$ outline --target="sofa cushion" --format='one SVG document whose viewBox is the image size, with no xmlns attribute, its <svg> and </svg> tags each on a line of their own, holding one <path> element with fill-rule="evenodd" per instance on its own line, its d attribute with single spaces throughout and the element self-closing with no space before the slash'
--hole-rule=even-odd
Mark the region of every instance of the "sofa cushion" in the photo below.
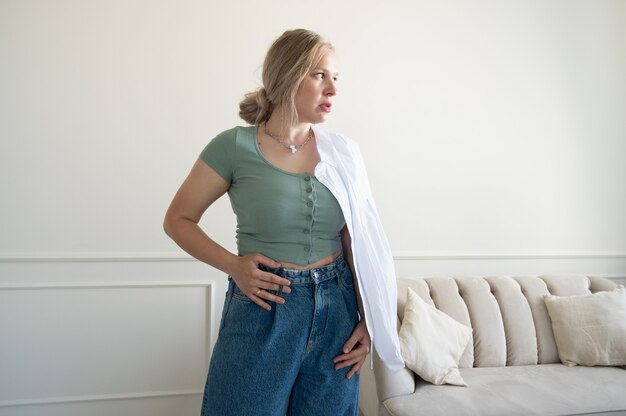
<svg viewBox="0 0 626 416">
<path fill-rule="evenodd" d="M 601 365 L 626 365 L 626 295 L 624 286 L 620 286 L 611 291 L 606 291 L 588 295 L 562 297 L 550 295 L 545 295 L 545 302 L 549 312 L 560 358 L 565 365 L 575 365 L 579 364 L 588 366 Z"/>
<path fill-rule="evenodd" d="M 540 278 L 545 281 L 550 294 L 558 296 L 572 296 L 588 294 L 592 293 L 590 289 L 590 281 L 589 277 L 582 275 L 541 275 Z"/>
<path fill-rule="evenodd" d="M 408 288 L 404 317 L 399 333 L 401 350 L 405 365 L 425 380 L 435 384 L 451 384 L 463 386 L 465 383 L 459 374 L 458 367 L 459 359 L 472 339 L 472 329 L 458 322 L 443 312 L 428 304 L 410 288 Z"/>
<path fill-rule="evenodd" d="M 501 367 L 464 368 L 459 370 L 469 387 L 465 388 L 434 386 L 421 380 L 417 382 L 414 394 L 387 399 L 381 406 L 380 415 L 478 415 L 483 416 L 520 415 L 565 415 L 608 412 L 626 411 L 626 395 L 623 390 L 626 383 L 626 370 L 616 367 L 567 367 L 560 364 Z"/>
<path fill-rule="evenodd" d="M 520 284 L 515 280 L 509 277 L 502 276 L 486 277 L 492 293 L 499 305 L 506 305 L 506 307 L 500 307 L 505 333 L 506 347 L 507 356 L 506 361 L 506 366 L 517 365 L 528 365 L 537 364 L 538 355 L 536 330 L 528 300 L 523 293 Z"/>
<path fill-rule="evenodd" d="M 534 276 L 516 276 L 515 279 L 521 287 L 522 292 L 526 298 L 530 307 L 537 340 L 537 364 L 559 363 L 560 362 L 549 315 L 545 305 L 544 298 L 549 292 L 545 281 Z"/>
<path fill-rule="evenodd" d="M 459 289 L 455 279 L 449 278 L 428 278 L 424 279 L 428 286 L 430 293 L 430 299 L 423 298 L 428 304 L 431 297 L 435 307 L 464 325 L 471 327 L 471 322 L 468 310 L 466 305 L 459 293 Z M 460 359 L 458 365 L 459 368 L 466 367 L 474 367 L 474 355 L 473 342 L 470 342 Z"/>
<path fill-rule="evenodd" d="M 458 286 L 460 295 L 467 306 L 472 325 L 474 344 L 474 367 L 483 367 L 506 366 L 507 350 L 505 331 L 500 306 L 497 301 L 488 282 L 484 278 L 474 277 L 464 277 L 455 279 Z"/>
</svg>

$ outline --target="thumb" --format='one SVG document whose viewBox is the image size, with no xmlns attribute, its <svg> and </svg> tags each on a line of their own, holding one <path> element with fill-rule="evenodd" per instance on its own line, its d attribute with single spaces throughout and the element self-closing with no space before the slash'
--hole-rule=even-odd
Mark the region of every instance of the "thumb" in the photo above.
<svg viewBox="0 0 626 416">
<path fill-rule="evenodd" d="M 348 353 L 352 350 L 358 341 L 359 337 L 357 333 L 353 333 L 343 346 L 343 352 L 347 354 Z"/>
</svg>

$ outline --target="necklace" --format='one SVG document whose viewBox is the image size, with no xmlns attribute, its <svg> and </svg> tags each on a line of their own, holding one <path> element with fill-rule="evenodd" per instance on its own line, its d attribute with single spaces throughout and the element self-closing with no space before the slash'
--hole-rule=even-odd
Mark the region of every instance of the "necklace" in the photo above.
<svg viewBox="0 0 626 416">
<path fill-rule="evenodd" d="M 310 127 L 307 138 L 304 142 L 299 145 L 286 145 L 282 138 L 276 135 L 268 130 L 266 124 L 264 126 L 264 132 L 269 136 L 275 140 L 288 150 L 290 150 L 292 154 L 295 154 L 311 140 L 313 136 L 313 132 L 312 127 Z"/>
</svg>

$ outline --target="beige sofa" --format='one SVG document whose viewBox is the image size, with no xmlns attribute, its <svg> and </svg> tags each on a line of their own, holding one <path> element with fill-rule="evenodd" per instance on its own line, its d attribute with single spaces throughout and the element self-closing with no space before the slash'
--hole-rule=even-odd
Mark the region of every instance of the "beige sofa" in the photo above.
<svg viewBox="0 0 626 416">
<path fill-rule="evenodd" d="M 492 277 L 432 278 L 398 279 L 398 326 L 402 322 L 408 286 L 412 288 L 423 300 L 473 329 L 473 341 L 464 352 L 459 364 L 460 372 L 468 387 L 429 384 L 407 368 L 393 374 L 389 373 L 375 354 L 373 371 L 366 364 L 361 373 L 361 411 L 365 416 L 382 415 L 447 415 L 451 416 L 464 415 L 496 416 L 511 415 L 572 415 L 595 414 L 626 415 L 626 369 L 619 367 L 567 367 L 560 363 L 549 315 L 543 300 L 544 295 L 571 296 L 613 289 L 616 285 L 608 279 L 582 276 L 541 276 L 507 277 Z"/>
</svg>

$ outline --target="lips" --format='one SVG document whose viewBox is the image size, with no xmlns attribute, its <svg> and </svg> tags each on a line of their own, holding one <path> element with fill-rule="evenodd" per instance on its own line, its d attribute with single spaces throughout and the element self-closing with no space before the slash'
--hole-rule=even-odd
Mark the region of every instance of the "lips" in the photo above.
<svg viewBox="0 0 626 416">
<path fill-rule="evenodd" d="M 320 105 L 320 106 L 323 111 L 328 113 L 331 112 L 332 104 L 330 103 L 324 103 Z"/>
</svg>

